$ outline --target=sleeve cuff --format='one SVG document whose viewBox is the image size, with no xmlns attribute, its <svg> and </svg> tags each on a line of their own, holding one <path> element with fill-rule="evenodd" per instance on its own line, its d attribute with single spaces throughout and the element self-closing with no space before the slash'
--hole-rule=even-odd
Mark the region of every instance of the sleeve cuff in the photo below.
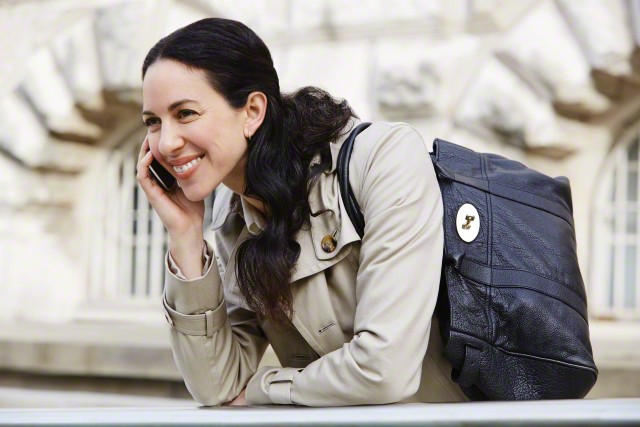
<svg viewBox="0 0 640 427">
<path fill-rule="evenodd" d="M 191 335 L 212 337 L 214 333 L 221 329 L 225 325 L 227 318 L 226 306 L 223 300 L 216 309 L 207 311 L 203 314 L 197 315 L 185 315 L 174 310 L 168 305 L 165 298 L 163 298 L 162 306 L 164 311 L 165 317 L 171 327 L 184 334 Z"/>
<path fill-rule="evenodd" d="M 297 404 L 292 401 L 291 390 L 295 378 L 304 368 L 284 368 L 265 366 L 257 371 L 247 385 L 245 395 L 247 402 L 251 405 L 269 405 L 273 404 L 292 405 Z"/>
<path fill-rule="evenodd" d="M 213 268 L 214 264 L 212 258 L 213 250 L 209 242 L 205 240 L 205 247 L 204 252 L 207 257 L 206 270 L 203 276 L 195 279 L 188 280 L 178 277 L 170 271 L 169 265 L 170 257 L 170 251 L 167 251 L 165 258 L 165 280 L 163 296 L 167 305 L 179 313 L 187 315 L 202 314 L 210 310 L 215 310 L 221 303 L 224 299 L 220 275 L 218 274 L 217 267 Z"/>
<path fill-rule="evenodd" d="M 168 264 L 167 268 L 170 274 L 174 275 L 178 279 L 185 281 L 188 281 L 175 261 L 171 255 L 170 251 L 167 251 Z M 206 275 L 209 268 L 209 264 L 212 257 L 212 251 L 207 241 L 205 239 L 205 244 L 203 248 L 203 255 L 204 265 L 201 277 L 190 280 L 196 280 L 201 278 Z"/>
</svg>

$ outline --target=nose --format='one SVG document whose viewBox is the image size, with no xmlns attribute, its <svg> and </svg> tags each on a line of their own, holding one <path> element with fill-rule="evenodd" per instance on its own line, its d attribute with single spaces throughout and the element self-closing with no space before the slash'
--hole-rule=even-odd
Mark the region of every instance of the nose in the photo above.
<svg viewBox="0 0 640 427">
<path fill-rule="evenodd" d="M 178 129 L 170 124 L 163 124 L 158 144 L 158 150 L 164 158 L 175 157 L 177 153 L 184 145 L 184 139 L 180 134 Z"/>
</svg>

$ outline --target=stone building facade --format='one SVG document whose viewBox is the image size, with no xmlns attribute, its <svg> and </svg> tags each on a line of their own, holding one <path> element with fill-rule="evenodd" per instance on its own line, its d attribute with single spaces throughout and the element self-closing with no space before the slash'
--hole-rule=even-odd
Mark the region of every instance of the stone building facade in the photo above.
<svg viewBox="0 0 640 427">
<path fill-rule="evenodd" d="M 240 20 L 255 30 L 270 47 L 283 92 L 307 85 L 321 86 L 337 97 L 347 99 L 363 120 L 405 121 L 418 129 L 429 146 L 436 136 L 477 150 L 502 154 L 548 174 L 567 176 L 571 182 L 580 263 L 588 292 L 596 361 L 607 368 L 612 388 L 593 396 L 640 394 L 638 369 L 640 304 L 640 150 L 640 0 L 394 0 L 324 0 L 306 1 L 284 0 L 65 0 L 0 1 L 0 194 L 0 367 L 6 375 L 0 385 L 64 388 L 66 383 L 103 391 L 105 382 L 88 380 L 93 377 L 110 378 L 109 390 L 163 396 L 187 396 L 174 366 L 160 304 L 166 233 L 135 181 L 135 162 L 145 131 L 141 122 L 141 65 L 145 54 L 161 36 L 198 19 L 217 16 Z M 613 378 L 634 378 L 623 391 Z M 208 213 L 214 196 L 207 200 Z"/>
</svg>

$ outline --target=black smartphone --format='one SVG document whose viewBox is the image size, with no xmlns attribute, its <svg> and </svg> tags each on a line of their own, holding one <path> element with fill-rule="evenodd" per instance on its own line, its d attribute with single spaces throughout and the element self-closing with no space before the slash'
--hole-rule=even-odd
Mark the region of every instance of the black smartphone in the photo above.
<svg viewBox="0 0 640 427">
<path fill-rule="evenodd" d="M 149 166 L 153 178 L 163 187 L 165 191 L 170 192 L 174 190 L 177 185 L 177 181 L 175 177 L 168 171 L 153 157 L 152 163 Z"/>
</svg>

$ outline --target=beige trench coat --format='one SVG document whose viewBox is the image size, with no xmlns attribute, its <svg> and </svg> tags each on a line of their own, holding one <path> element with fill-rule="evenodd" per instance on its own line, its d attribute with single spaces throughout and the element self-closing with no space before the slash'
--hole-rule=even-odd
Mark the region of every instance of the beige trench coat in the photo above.
<svg viewBox="0 0 640 427">
<path fill-rule="evenodd" d="M 291 280 L 295 314 L 290 329 L 278 330 L 267 322 L 259 322 L 242 300 L 235 273 L 235 252 L 239 243 L 262 229 L 265 222 L 261 212 L 242 200 L 234 211 L 231 203 L 239 196 L 223 186 L 214 203 L 212 227 L 213 239 L 205 239 L 203 276 L 187 281 L 168 252 L 165 257 L 166 269 L 163 305 L 170 328 L 170 341 L 176 363 L 193 398 L 202 405 L 219 405 L 232 400 L 246 387 L 246 399 L 251 404 L 294 404 L 310 406 L 334 406 L 404 402 L 448 402 L 468 400 L 457 384 L 450 380 L 451 366 L 442 354 L 443 347 L 434 313 L 438 290 L 443 249 L 442 204 L 441 195 L 426 145 L 417 131 L 406 123 L 375 122 L 357 137 L 349 166 L 350 182 L 365 219 L 365 231 L 362 241 L 346 213 L 340 196 L 336 165 L 339 150 L 349 132 L 331 143 L 332 169 L 323 173 L 311 191 L 309 199 L 313 212 L 328 208 L 332 211 L 309 218 L 310 226 L 303 226 L 296 237 L 301 253 Z M 283 367 L 257 367 L 269 343 Z M 335 235 L 337 243 L 334 251 L 324 251 L 321 242 L 326 235 Z M 347 130 L 361 122 L 352 118 Z"/>
</svg>

